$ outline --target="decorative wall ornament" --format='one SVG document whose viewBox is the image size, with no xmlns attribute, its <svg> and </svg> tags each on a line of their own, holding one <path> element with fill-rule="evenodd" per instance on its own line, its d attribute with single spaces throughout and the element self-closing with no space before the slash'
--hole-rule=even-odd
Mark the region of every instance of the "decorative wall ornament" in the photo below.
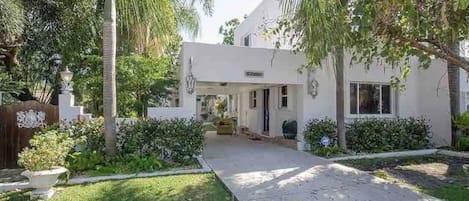
<svg viewBox="0 0 469 201">
<path fill-rule="evenodd" d="M 308 94 L 312 96 L 312 97 L 314 100 L 317 96 L 319 92 L 319 83 L 314 77 L 315 70 L 309 70 L 308 73 Z"/>
<path fill-rule="evenodd" d="M 186 87 L 187 93 L 191 94 L 191 96 L 194 92 L 195 91 L 196 79 L 193 74 L 192 71 L 193 61 L 193 57 L 190 57 L 189 62 L 189 72 L 187 76 L 186 77 Z"/>
<path fill-rule="evenodd" d="M 41 111 L 30 110 L 28 111 L 20 111 L 16 113 L 17 115 L 17 126 L 20 128 L 36 128 L 46 126 L 46 116 L 45 112 Z"/>
</svg>

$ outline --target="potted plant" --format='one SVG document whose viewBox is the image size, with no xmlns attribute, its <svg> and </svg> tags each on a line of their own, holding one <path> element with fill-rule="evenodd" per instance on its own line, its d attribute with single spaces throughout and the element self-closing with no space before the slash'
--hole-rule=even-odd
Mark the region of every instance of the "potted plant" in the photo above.
<svg viewBox="0 0 469 201">
<path fill-rule="evenodd" d="M 19 155 L 18 164 L 26 168 L 21 174 L 29 179 L 30 185 L 34 190 L 31 195 L 31 199 L 48 199 L 52 197 L 54 193 L 53 187 L 57 182 L 59 176 L 68 171 L 64 167 L 66 157 L 70 151 L 75 145 L 74 140 L 70 137 L 69 133 L 64 132 L 60 132 L 56 130 L 51 130 L 43 133 L 36 134 L 30 141 L 30 147 L 24 149 Z"/>
</svg>

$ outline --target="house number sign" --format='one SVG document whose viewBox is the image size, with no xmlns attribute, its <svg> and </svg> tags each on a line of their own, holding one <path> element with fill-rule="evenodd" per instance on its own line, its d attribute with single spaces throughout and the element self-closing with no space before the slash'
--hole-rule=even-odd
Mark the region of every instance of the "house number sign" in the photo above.
<svg viewBox="0 0 469 201">
<path fill-rule="evenodd" d="M 248 77 L 260 77 L 260 78 L 264 77 L 264 72 L 260 71 L 245 71 L 245 76 Z"/>
<path fill-rule="evenodd" d="M 41 111 L 30 110 L 28 111 L 20 111 L 16 113 L 17 117 L 17 126 L 20 128 L 36 128 L 44 126 L 46 126 L 46 116 L 45 112 Z"/>
</svg>

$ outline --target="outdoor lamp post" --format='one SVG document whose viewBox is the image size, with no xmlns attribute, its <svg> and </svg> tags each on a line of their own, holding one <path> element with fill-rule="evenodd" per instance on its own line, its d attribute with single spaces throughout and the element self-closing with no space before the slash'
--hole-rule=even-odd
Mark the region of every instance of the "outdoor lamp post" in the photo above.
<svg viewBox="0 0 469 201">
<path fill-rule="evenodd" d="M 67 66 L 64 71 L 60 72 L 61 79 L 62 81 L 62 94 L 71 94 L 69 93 L 73 91 L 73 82 L 71 81 L 73 77 L 73 73 L 70 71 L 69 70 Z"/>
</svg>

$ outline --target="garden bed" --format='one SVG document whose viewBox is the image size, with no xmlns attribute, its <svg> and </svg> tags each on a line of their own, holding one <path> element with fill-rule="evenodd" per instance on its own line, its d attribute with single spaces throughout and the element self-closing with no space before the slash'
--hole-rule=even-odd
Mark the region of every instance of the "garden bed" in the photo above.
<svg viewBox="0 0 469 201">
<path fill-rule="evenodd" d="M 61 186 L 57 187 L 57 195 L 50 201 L 70 201 L 74 200 L 89 201 L 118 201 L 125 200 L 154 201 L 181 200 L 204 201 L 216 201 L 231 200 L 230 193 L 225 189 L 220 181 L 212 174 L 192 174 L 188 175 L 183 175 L 159 177 L 139 179 L 131 179 L 115 181 L 109 181 L 92 184 L 88 184 L 68 186 Z M 4 193 L 0 193 L 0 201 L 20 201 L 29 200 L 30 192 L 26 191 L 19 191 Z"/>
<path fill-rule="evenodd" d="M 469 159 L 456 157 L 447 156 L 436 154 L 431 155 L 403 157 L 383 158 L 367 159 L 347 160 L 337 161 L 339 163 L 359 169 L 370 173 L 374 175 L 401 185 L 407 186 L 419 191 L 432 195 L 439 198 L 451 201 L 461 201 L 466 200 L 469 193 Z"/>
</svg>

